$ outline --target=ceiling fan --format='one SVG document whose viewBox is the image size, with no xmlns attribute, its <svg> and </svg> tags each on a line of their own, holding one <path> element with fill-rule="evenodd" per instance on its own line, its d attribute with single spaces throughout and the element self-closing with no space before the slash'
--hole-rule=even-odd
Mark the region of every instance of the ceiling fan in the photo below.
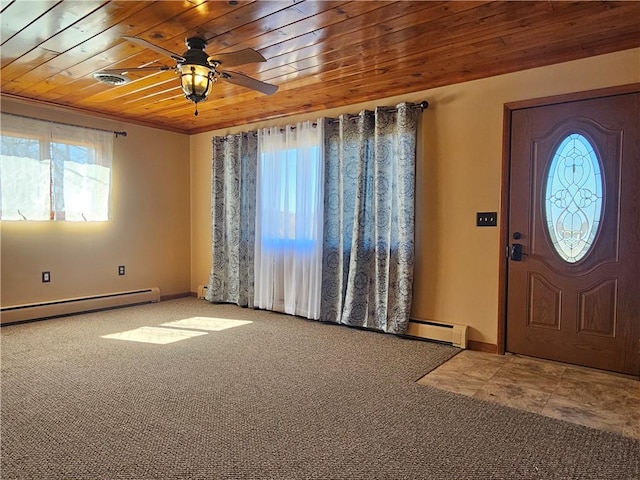
<svg viewBox="0 0 640 480">
<path fill-rule="evenodd" d="M 197 104 L 206 99 L 213 86 L 219 79 L 269 95 L 273 94 L 278 90 L 278 86 L 263 82 L 240 73 L 218 69 L 252 63 L 265 62 L 266 60 L 260 53 L 250 48 L 228 53 L 222 53 L 210 56 L 204 51 L 207 43 L 202 37 L 190 37 L 186 39 L 187 51 L 180 55 L 137 37 L 122 36 L 128 41 L 150 49 L 169 57 L 176 61 L 176 67 L 162 66 L 144 66 L 132 68 L 109 69 L 96 72 L 92 75 L 99 81 L 113 85 L 119 85 L 131 81 L 125 74 L 143 71 L 174 71 L 181 77 L 181 85 L 186 98 L 196 104 L 195 116 L 198 115 Z"/>
</svg>

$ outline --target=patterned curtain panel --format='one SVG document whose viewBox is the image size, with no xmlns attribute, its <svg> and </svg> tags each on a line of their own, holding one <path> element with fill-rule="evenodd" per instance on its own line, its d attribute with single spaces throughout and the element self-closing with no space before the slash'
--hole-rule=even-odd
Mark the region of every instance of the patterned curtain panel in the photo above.
<svg viewBox="0 0 640 480">
<path fill-rule="evenodd" d="M 212 197 L 212 268 L 208 284 L 206 299 L 211 302 L 222 302 L 253 307 L 254 301 L 254 256 L 256 200 L 257 144 L 257 132 L 248 132 L 224 137 L 213 137 Z"/>
<path fill-rule="evenodd" d="M 401 104 L 395 109 L 380 107 L 373 112 L 364 112 L 356 116 L 343 115 L 337 121 L 325 119 L 325 189 L 323 261 L 321 304 L 321 320 L 401 334 L 405 333 L 408 325 L 412 296 L 414 240 L 415 158 L 418 107 L 411 104 Z"/>
</svg>

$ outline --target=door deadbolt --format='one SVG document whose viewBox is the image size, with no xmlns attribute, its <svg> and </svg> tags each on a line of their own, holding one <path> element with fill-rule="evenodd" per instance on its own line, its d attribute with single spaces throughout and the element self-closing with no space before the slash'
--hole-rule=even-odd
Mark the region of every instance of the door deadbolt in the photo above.
<svg viewBox="0 0 640 480">
<path fill-rule="evenodd" d="M 524 255 L 522 251 L 522 244 L 517 243 L 513 243 L 511 247 L 510 257 L 512 261 L 522 261 L 522 256 Z"/>
</svg>

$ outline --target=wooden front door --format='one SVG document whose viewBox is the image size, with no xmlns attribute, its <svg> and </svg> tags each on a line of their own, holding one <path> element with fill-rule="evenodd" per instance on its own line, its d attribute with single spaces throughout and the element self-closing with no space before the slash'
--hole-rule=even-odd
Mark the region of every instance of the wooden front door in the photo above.
<svg viewBox="0 0 640 480">
<path fill-rule="evenodd" d="M 510 352 L 640 376 L 640 93 L 636 92 L 516 110 L 512 111 L 509 202 L 509 248 L 507 298 L 506 349 Z"/>
</svg>

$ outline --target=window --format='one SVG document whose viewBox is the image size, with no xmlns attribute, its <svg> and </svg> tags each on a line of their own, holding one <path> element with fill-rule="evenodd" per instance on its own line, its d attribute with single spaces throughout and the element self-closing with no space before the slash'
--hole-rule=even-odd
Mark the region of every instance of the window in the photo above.
<svg viewBox="0 0 640 480">
<path fill-rule="evenodd" d="M 315 242 L 319 241 L 317 228 L 320 218 L 322 197 L 319 197 L 321 167 L 319 155 L 319 148 L 317 144 L 312 144 L 299 148 L 289 148 L 260 153 L 260 195 L 259 204 L 262 218 L 268 220 L 262 224 L 261 236 L 263 244 L 276 248 L 288 245 L 304 250 L 312 247 Z"/>
<path fill-rule="evenodd" d="M 558 254 L 568 263 L 576 263 L 587 255 L 594 241 L 600 224 L 603 204 L 603 180 L 599 160 L 592 145 L 586 137 L 576 132 L 566 136 L 555 151 L 546 180 L 545 207 L 548 233 Z"/>
<path fill-rule="evenodd" d="M 113 133 L 60 124 L 11 115 L 3 113 L 0 141 L 0 219 L 38 221 L 49 220 L 86 221 L 106 221 L 109 217 L 109 206 Z"/>
</svg>

